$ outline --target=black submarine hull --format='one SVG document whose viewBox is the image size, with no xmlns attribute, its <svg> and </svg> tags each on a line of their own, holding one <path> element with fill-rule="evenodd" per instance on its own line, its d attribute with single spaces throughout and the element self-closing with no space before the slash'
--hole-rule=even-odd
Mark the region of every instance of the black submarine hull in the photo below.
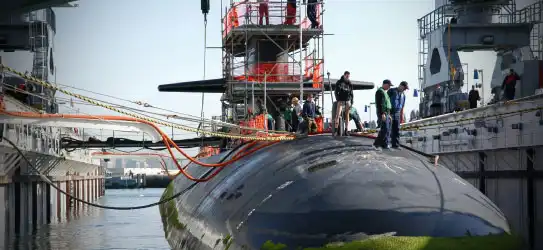
<svg viewBox="0 0 543 250">
<path fill-rule="evenodd" d="M 177 198 L 160 206 L 166 239 L 173 249 L 406 249 L 520 249 L 522 243 L 513 235 L 503 214 L 490 200 L 470 184 L 446 168 L 433 165 L 427 158 L 407 150 L 376 150 L 371 147 L 373 140 L 360 137 L 346 137 L 334 138 L 329 135 L 319 135 L 275 144 L 260 150 L 228 166 L 217 176 L 210 181 L 196 184 L 181 175 L 170 183 L 163 196 L 165 198 L 182 191 L 187 191 Z M 193 176 L 206 176 L 211 169 L 192 164 L 187 168 Z M 218 155 L 207 158 L 205 162 L 216 162 L 231 157 L 236 152 L 224 152 Z"/>
</svg>

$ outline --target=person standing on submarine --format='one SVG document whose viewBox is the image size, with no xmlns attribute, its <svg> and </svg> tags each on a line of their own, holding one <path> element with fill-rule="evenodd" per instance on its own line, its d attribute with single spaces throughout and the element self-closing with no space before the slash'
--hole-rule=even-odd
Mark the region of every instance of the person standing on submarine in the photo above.
<svg viewBox="0 0 543 250">
<path fill-rule="evenodd" d="M 391 105 L 390 98 L 387 92 L 393 84 L 387 79 L 383 81 L 382 86 L 376 92 L 375 97 L 375 101 L 377 113 L 379 119 L 378 121 L 380 129 L 378 135 L 373 144 L 373 146 L 377 148 L 381 147 L 385 149 L 389 149 L 389 145 L 391 118 L 390 114 L 392 106 Z"/>
<path fill-rule="evenodd" d="M 305 126 L 307 126 L 306 131 L 302 131 L 305 133 L 316 133 L 317 131 L 317 125 L 315 121 L 316 115 L 316 105 L 314 101 L 313 100 L 313 95 L 309 94 L 306 101 L 303 106 L 302 112 L 302 116 L 305 122 Z"/>
<path fill-rule="evenodd" d="M 391 127 L 391 140 L 392 148 L 399 149 L 400 126 L 403 122 L 404 112 L 403 112 L 405 104 L 405 96 L 404 91 L 408 89 L 408 82 L 402 81 L 397 88 L 392 88 L 388 90 L 388 95 L 390 99 L 391 105 L 392 126 Z"/>
<path fill-rule="evenodd" d="M 299 127 L 300 121 L 302 118 L 301 114 L 302 112 L 302 107 L 297 97 L 293 97 L 291 101 L 292 103 L 293 110 L 292 115 L 292 120 L 291 118 L 292 124 L 292 132 L 297 132 Z"/>
</svg>

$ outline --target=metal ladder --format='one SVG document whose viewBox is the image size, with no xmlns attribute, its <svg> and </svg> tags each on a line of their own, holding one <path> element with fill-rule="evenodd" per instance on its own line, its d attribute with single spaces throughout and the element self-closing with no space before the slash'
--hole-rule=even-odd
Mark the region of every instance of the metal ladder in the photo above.
<svg viewBox="0 0 543 250">
<path fill-rule="evenodd" d="M 29 37 L 30 51 L 34 53 L 33 58 L 33 63 L 31 75 L 34 77 L 44 81 L 48 81 L 48 54 L 49 50 L 48 31 L 48 26 L 46 22 L 46 16 L 47 14 L 45 10 L 40 10 L 29 13 Z M 49 105 L 48 101 L 38 97 L 32 96 L 31 104 L 37 108 L 45 111 Z M 48 90 L 42 87 L 44 86 L 34 85 L 35 93 L 46 98 L 50 97 Z"/>
</svg>

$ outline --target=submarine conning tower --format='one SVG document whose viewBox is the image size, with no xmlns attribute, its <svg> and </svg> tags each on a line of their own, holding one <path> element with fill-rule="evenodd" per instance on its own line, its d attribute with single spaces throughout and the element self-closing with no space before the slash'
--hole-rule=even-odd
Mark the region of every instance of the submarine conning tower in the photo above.
<svg viewBox="0 0 543 250">
<path fill-rule="evenodd" d="M 160 85 L 158 89 L 162 92 L 189 92 L 222 93 L 222 112 L 220 121 L 239 124 L 248 127 L 267 129 L 265 116 L 269 114 L 273 117 L 274 129 L 284 131 L 286 127 L 283 112 L 294 97 L 301 99 L 310 94 L 314 96 L 316 104 L 324 111 L 324 92 L 333 90 L 336 79 L 325 79 L 324 58 L 324 25 L 323 17 L 324 3 L 320 1 L 299 1 L 283 0 L 266 2 L 230 0 L 225 6 L 221 6 L 222 25 L 221 29 L 222 51 L 222 78 Z M 355 81 L 351 80 L 354 90 L 372 89 L 375 84 L 371 82 Z M 322 118 L 316 123 L 323 124 Z M 333 74 L 339 76 L 343 72 Z"/>
<path fill-rule="evenodd" d="M 507 71 L 512 68 L 523 67 L 530 67 L 541 63 L 534 58 L 541 53 L 539 27 L 533 28 L 541 23 L 541 3 L 537 2 L 517 11 L 515 0 L 436 0 L 436 9 L 418 20 L 420 40 L 419 49 L 419 82 L 421 86 L 420 105 L 420 111 L 421 117 L 429 117 L 461 110 L 466 107 L 459 107 L 458 103 L 466 102 L 469 89 L 466 82 L 468 73 L 467 65 L 461 62 L 458 52 L 469 52 L 487 50 L 492 50 L 498 52 L 498 61 L 496 65 L 499 69 L 500 77 L 491 84 L 492 88 L 499 87 Z M 521 97 L 533 95 L 541 81 L 538 70 L 532 70 L 525 75 L 530 81 L 523 82 L 523 89 L 519 90 Z M 522 54 L 515 59 L 503 60 L 504 56 L 513 53 Z M 484 92 L 484 85 L 477 86 Z M 513 65 L 518 62 L 523 65 Z"/>
<path fill-rule="evenodd" d="M 235 1 L 231 0 L 223 19 L 222 43 L 223 47 L 223 75 L 226 81 L 226 90 L 223 99 L 227 104 L 225 112 L 241 118 L 247 113 L 261 113 L 263 108 L 275 117 L 279 116 L 279 109 L 287 103 L 291 97 L 298 97 L 312 94 L 316 97 L 324 91 L 323 37 L 323 3 L 310 3 L 304 4 L 303 1 L 268 1 L 267 7 L 255 1 Z M 312 8 L 316 22 L 312 23 L 306 13 Z"/>
</svg>

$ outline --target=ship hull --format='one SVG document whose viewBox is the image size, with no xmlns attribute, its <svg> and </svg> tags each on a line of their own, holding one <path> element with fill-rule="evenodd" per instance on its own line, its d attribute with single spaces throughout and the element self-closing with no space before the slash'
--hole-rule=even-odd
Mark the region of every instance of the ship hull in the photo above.
<svg viewBox="0 0 543 250">
<path fill-rule="evenodd" d="M 187 189 L 185 193 L 175 199 L 160 206 L 166 237 L 173 249 L 292 249 L 312 247 L 322 247 L 328 244 L 351 245 L 357 249 L 433 249 L 426 247 L 417 248 L 417 244 L 426 246 L 445 240 L 455 249 L 461 245 L 462 249 L 483 249 L 496 246 L 470 245 L 476 241 L 487 240 L 496 243 L 505 249 L 518 249 L 519 244 L 516 237 L 512 236 L 507 222 L 501 211 L 484 195 L 449 170 L 440 166 L 436 167 L 425 158 L 409 151 L 376 151 L 371 146 L 373 140 L 357 137 L 348 137 L 335 139 L 327 134 L 275 144 L 231 164 L 209 182 L 195 184 L 181 176 L 172 181 L 164 193 L 163 199 Z M 192 164 L 188 168 L 192 175 L 198 177 L 206 175 L 209 169 Z M 231 152 L 225 152 L 219 155 L 207 158 L 206 162 L 217 162 Z M 412 246 L 397 243 L 403 240 L 410 241 Z M 376 247 L 382 243 L 388 244 L 386 248 Z M 457 240 L 467 235 L 471 235 L 470 239 Z"/>
</svg>

